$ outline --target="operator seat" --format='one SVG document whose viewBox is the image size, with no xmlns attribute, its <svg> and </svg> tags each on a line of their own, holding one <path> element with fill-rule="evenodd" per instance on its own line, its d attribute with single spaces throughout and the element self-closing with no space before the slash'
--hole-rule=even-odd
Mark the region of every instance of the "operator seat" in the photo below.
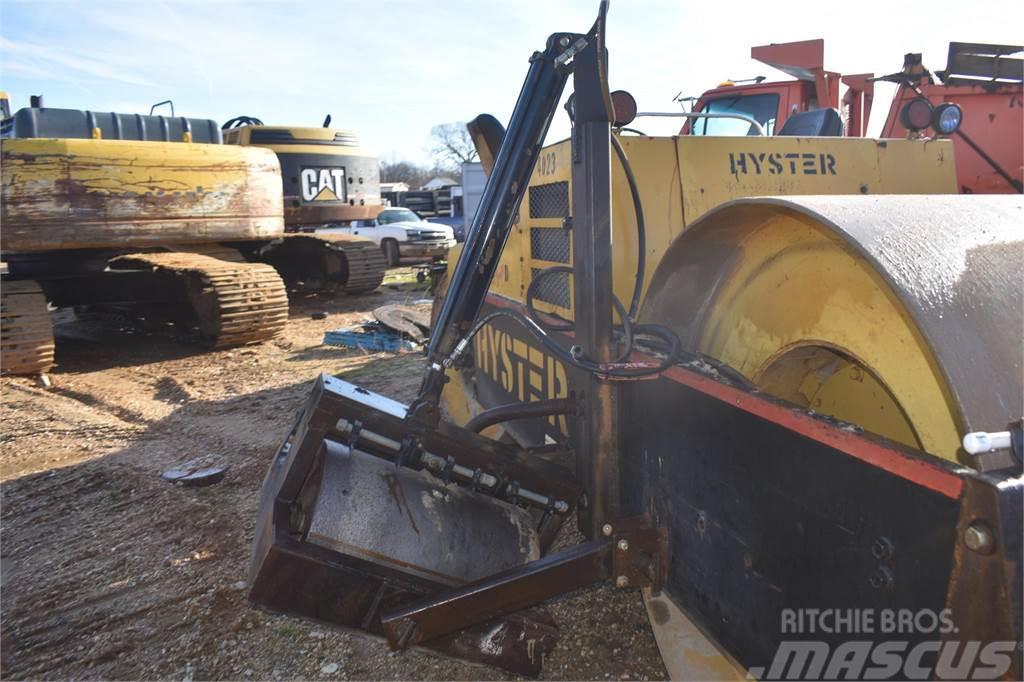
<svg viewBox="0 0 1024 682">
<path fill-rule="evenodd" d="M 794 114 L 789 117 L 777 135 L 782 136 L 843 136 L 843 123 L 838 110 L 831 108 L 822 108 Z"/>
</svg>

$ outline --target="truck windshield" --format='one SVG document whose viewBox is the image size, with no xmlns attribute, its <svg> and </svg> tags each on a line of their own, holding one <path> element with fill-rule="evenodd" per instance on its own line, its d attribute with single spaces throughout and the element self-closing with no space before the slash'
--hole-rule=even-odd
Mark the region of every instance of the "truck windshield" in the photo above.
<svg viewBox="0 0 1024 682">
<path fill-rule="evenodd" d="M 382 212 L 377 219 L 380 224 L 387 224 L 399 222 L 420 222 L 421 218 L 411 210 L 403 208 L 389 209 Z"/>
<path fill-rule="evenodd" d="M 701 111 L 707 113 L 729 113 L 753 119 L 762 125 L 766 135 L 773 135 L 779 102 L 778 94 L 740 95 L 715 99 L 708 102 Z M 691 127 L 691 134 L 713 136 L 733 136 L 756 135 L 757 131 L 753 126 L 741 120 L 733 118 L 696 118 Z"/>
</svg>

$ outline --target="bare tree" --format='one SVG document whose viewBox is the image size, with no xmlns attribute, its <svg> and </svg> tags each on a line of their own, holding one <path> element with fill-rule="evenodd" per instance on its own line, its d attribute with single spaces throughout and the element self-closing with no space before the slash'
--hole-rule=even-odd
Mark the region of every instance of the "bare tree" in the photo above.
<svg viewBox="0 0 1024 682">
<path fill-rule="evenodd" d="M 478 156 L 472 140 L 464 123 L 455 122 L 436 125 L 431 130 L 433 145 L 431 150 L 438 167 L 451 167 L 460 168 L 463 163 L 477 160 Z"/>
<path fill-rule="evenodd" d="M 402 160 L 390 162 L 384 161 L 380 161 L 381 182 L 402 182 L 414 188 L 418 187 L 430 179 L 429 170 L 419 165 L 409 161 Z"/>
<path fill-rule="evenodd" d="M 448 176 L 459 177 L 459 170 L 452 168 L 450 164 L 443 165 L 435 164 L 431 166 L 418 164 L 407 160 L 396 160 L 390 161 L 380 160 L 380 176 L 381 182 L 389 183 L 394 182 L 402 182 L 414 189 L 421 187 L 433 178 Z"/>
</svg>

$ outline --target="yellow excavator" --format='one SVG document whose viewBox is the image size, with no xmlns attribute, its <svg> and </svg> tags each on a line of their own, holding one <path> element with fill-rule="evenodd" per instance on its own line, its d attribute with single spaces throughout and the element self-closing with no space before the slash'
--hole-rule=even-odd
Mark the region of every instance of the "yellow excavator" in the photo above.
<svg viewBox="0 0 1024 682">
<path fill-rule="evenodd" d="M 361 145 L 355 131 L 330 127 L 331 117 L 326 117 L 323 127 L 269 126 L 256 117 L 238 116 L 222 124 L 224 143 L 246 146 L 257 146 L 269 149 L 277 155 L 281 166 L 286 227 L 290 231 L 312 231 L 316 228 L 348 223 L 354 220 L 373 220 L 383 208 L 381 197 L 379 164 L 375 155 Z"/>
<path fill-rule="evenodd" d="M 378 633 L 396 650 L 417 646 L 536 676 L 559 635 L 544 601 L 598 581 L 642 591 L 668 670 L 675 679 L 1021 678 L 1022 382 L 1021 196 L 957 196 L 952 143 L 938 132 L 894 141 L 827 136 L 832 110 L 797 113 L 800 135 L 659 138 L 625 130 L 642 128 L 632 97 L 608 88 L 605 2 L 587 33 L 555 32 L 535 54 L 506 131 L 492 116 L 480 116 L 469 126 L 490 176 L 478 212 L 437 299 L 422 387 L 407 405 L 331 376 L 320 376 L 265 478 L 250 569 L 250 597 L 267 607 Z M 541 147 L 564 87 L 571 77 L 570 139 Z M 566 547 L 555 540 L 564 522 L 576 522 L 585 541 Z"/>
<path fill-rule="evenodd" d="M 287 319 L 287 287 L 303 286 L 362 293 L 380 286 L 386 267 L 381 251 L 372 241 L 342 234 L 318 235 L 286 232 L 281 166 L 271 150 L 223 144 L 220 127 L 210 120 L 171 116 L 109 113 L 43 107 L 42 97 L 34 97 L 30 105 L 3 119 L 2 127 L 2 191 L 0 245 L 4 270 L 0 306 L 0 369 L 6 374 L 35 374 L 47 371 L 54 361 L 54 340 L 48 307 L 117 309 L 157 324 L 172 324 L 216 348 L 263 341 L 280 333 Z"/>
</svg>

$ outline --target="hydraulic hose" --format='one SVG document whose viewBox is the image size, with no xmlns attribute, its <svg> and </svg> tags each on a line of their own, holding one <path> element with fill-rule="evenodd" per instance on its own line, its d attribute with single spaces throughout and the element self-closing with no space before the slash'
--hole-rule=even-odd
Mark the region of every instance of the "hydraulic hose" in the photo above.
<svg viewBox="0 0 1024 682">
<path fill-rule="evenodd" d="M 557 399 L 543 400 L 524 403 L 514 403 L 498 406 L 484 411 L 471 418 L 464 427 L 468 430 L 477 433 L 490 426 L 509 421 L 534 417 L 545 417 L 570 413 L 577 409 L 575 400 L 567 398 L 559 398 Z"/>
<path fill-rule="evenodd" d="M 634 321 L 638 312 L 646 268 L 646 227 L 643 208 L 635 175 L 617 136 L 612 134 L 610 140 L 626 176 L 631 195 L 637 226 L 637 241 L 638 255 L 633 294 L 628 311 L 624 307 L 617 297 L 613 295 L 612 299 L 621 320 L 625 337 L 623 352 L 615 362 L 620 363 L 626 360 L 632 352 Z M 546 332 L 570 331 L 574 328 L 571 322 L 551 324 L 543 320 L 534 307 L 533 302 L 539 282 L 545 277 L 560 272 L 572 274 L 574 269 L 570 266 L 554 266 L 540 271 L 532 279 L 526 291 L 526 307 L 530 317 Z"/>
<path fill-rule="evenodd" d="M 630 318 L 635 319 L 637 314 L 645 276 L 646 262 L 646 230 L 644 214 L 637 183 L 634 173 L 618 138 L 615 134 L 610 134 L 610 138 L 612 146 L 623 167 L 632 198 L 637 225 L 637 241 L 638 255 L 634 289 L 629 309 Z"/>
<path fill-rule="evenodd" d="M 629 378 L 645 376 L 659 373 L 674 364 L 680 353 L 680 341 L 673 331 L 660 325 L 632 325 L 633 336 L 644 336 L 661 340 L 667 348 L 665 357 L 656 365 L 626 368 L 605 366 L 584 357 L 577 352 L 564 349 L 555 341 L 533 320 L 515 311 L 507 310 L 500 310 L 491 313 L 478 320 L 456 347 L 450 356 L 445 359 L 445 366 L 450 367 L 465 351 L 470 341 L 486 324 L 499 317 L 507 317 L 514 320 L 540 341 L 551 354 L 568 365 L 593 373 L 620 378 Z"/>
<path fill-rule="evenodd" d="M 573 331 L 574 327 L 573 323 L 566 321 L 559 323 L 550 323 L 544 320 L 535 308 L 533 302 L 538 284 L 544 277 L 561 272 L 572 274 L 574 269 L 570 266 L 553 266 L 536 273 L 526 291 L 526 300 L 525 304 L 530 318 L 542 329 L 547 333 L 567 331 Z M 625 361 L 632 352 L 634 323 L 619 299 L 613 293 L 612 302 L 622 322 L 624 337 L 624 347 L 616 362 L 620 363 Z"/>
</svg>

